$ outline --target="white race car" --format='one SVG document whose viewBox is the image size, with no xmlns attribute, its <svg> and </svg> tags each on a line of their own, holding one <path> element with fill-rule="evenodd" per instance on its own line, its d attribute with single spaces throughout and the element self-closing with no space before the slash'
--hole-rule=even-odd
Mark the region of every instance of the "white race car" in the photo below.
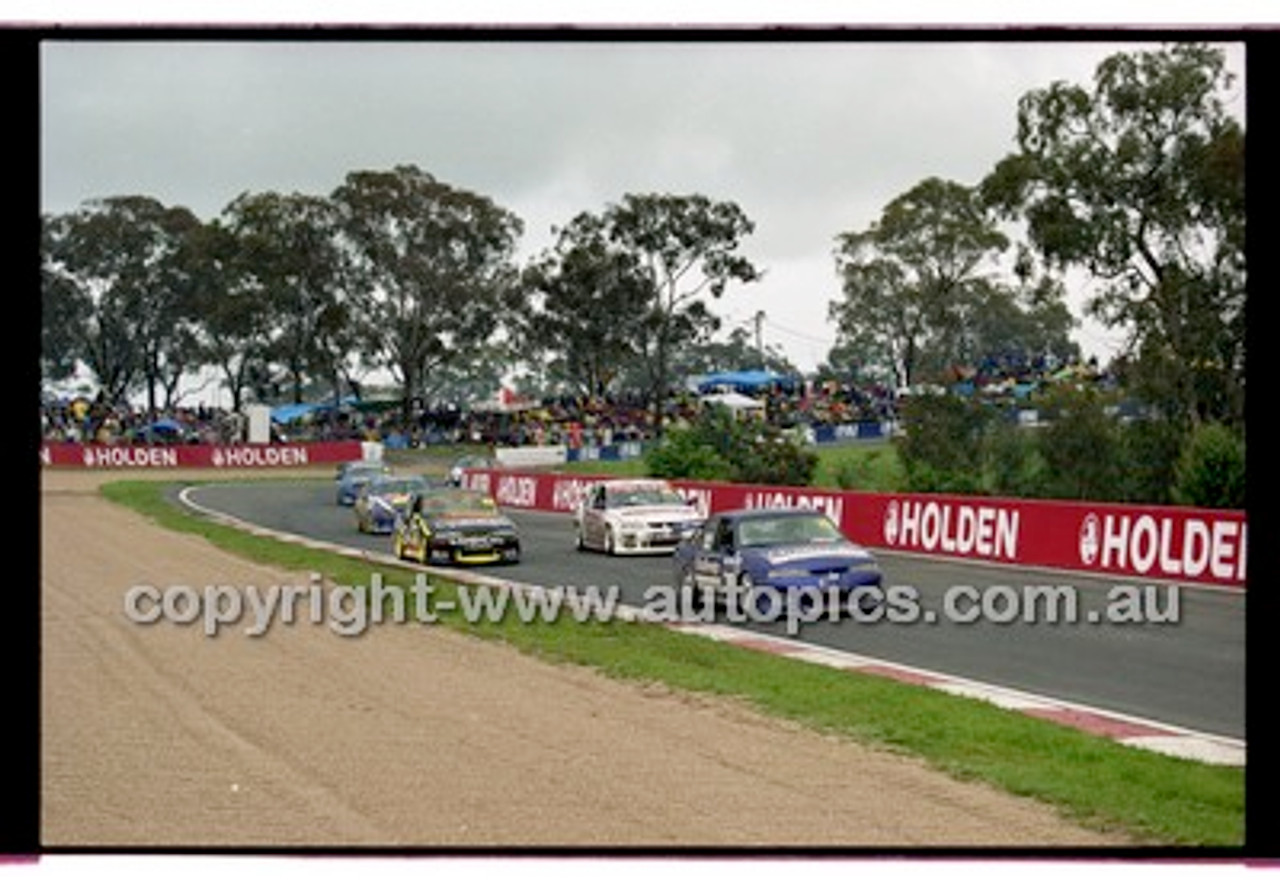
<svg viewBox="0 0 1280 883">
<path fill-rule="evenodd" d="M 586 488 L 574 516 L 577 549 L 596 549 L 609 554 L 646 554 L 671 553 L 682 539 L 692 534 L 704 522 L 696 507 L 686 502 L 671 484 L 660 479 L 610 479 L 594 483 Z"/>
</svg>

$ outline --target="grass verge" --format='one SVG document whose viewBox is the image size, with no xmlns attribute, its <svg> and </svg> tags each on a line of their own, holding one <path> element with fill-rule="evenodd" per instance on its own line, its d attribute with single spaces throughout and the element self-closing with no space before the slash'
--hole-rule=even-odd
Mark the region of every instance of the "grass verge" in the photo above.
<svg viewBox="0 0 1280 883">
<path fill-rule="evenodd" d="M 858 443 L 817 447 L 818 463 L 811 485 L 820 488 L 841 488 L 871 492 L 900 492 L 906 488 L 905 474 L 895 448 L 889 441 L 870 443 Z M 648 476 L 648 466 L 643 458 L 617 461 L 581 461 L 565 464 L 557 469 L 569 473 L 598 474 L 630 478 Z"/>
<path fill-rule="evenodd" d="M 464 623 L 460 617 L 442 616 L 441 623 L 480 637 L 499 640 L 542 659 L 591 667 L 608 676 L 745 700 L 762 711 L 864 743 L 918 757 L 957 778 L 987 782 L 1008 792 L 1046 802 L 1077 822 L 1098 829 L 1125 832 L 1141 844 L 1239 848 L 1244 843 L 1244 770 L 1186 761 L 1120 745 L 1109 740 L 997 708 L 986 703 L 853 672 L 840 671 L 689 636 L 659 626 L 624 623 L 580 623 L 567 616 L 555 622 L 524 624 L 511 617 L 499 622 Z M 146 515 L 165 528 L 197 534 L 232 553 L 279 568 L 320 573 L 342 585 L 369 585 L 370 564 L 246 533 L 189 514 L 166 499 L 164 483 L 126 479 L 102 486 L 106 498 Z M 380 567 L 385 581 L 409 584 L 408 569 Z M 450 598 L 450 588 L 433 581 L 438 598 Z"/>
</svg>

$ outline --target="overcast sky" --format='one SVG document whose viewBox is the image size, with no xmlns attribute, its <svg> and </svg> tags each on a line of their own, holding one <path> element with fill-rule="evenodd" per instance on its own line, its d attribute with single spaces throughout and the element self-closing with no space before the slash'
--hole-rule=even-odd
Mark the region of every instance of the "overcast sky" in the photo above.
<svg viewBox="0 0 1280 883">
<path fill-rule="evenodd" d="M 600 212 L 629 192 L 697 193 L 738 203 L 757 226 L 741 250 L 766 273 L 763 282 L 730 288 L 713 307 L 730 329 L 763 310 L 765 343 L 778 346 L 803 370 L 815 368 L 835 341 L 827 304 L 841 295 L 831 253 L 837 233 L 867 228 L 889 200 L 931 175 L 974 185 L 1013 145 L 1016 103 L 1021 94 L 1059 79 L 1088 85 L 1099 60 L 1140 43 L 940 41 L 656 42 L 628 39 L 624 31 L 617 42 L 284 42 L 280 40 L 167 42 L 48 41 L 41 46 L 41 210 L 65 213 L 91 197 L 144 194 L 211 219 L 242 191 L 329 194 L 350 171 L 414 164 L 451 185 L 484 194 L 523 219 L 522 258 L 550 245 L 550 229 L 581 211 Z M 1088 323 L 1075 335 L 1086 353 L 1109 359 L 1121 337 Z M 1244 48 L 1227 43 L 1229 66 L 1239 77 L 1228 107 L 1244 117 Z M 1071 301 L 1078 314 L 1083 292 L 1077 287 Z"/>
</svg>

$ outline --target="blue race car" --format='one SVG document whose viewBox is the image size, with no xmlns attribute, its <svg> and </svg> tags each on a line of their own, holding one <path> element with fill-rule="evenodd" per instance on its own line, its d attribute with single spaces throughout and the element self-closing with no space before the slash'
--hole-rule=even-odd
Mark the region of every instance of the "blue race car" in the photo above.
<svg viewBox="0 0 1280 883">
<path fill-rule="evenodd" d="M 399 520 L 406 516 L 414 497 L 426 491 L 430 485 L 424 477 L 417 475 L 376 475 L 361 487 L 353 507 L 357 529 L 363 533 L 391 534 Z"/>
<path fill-rule="evenodd" d="M 866 549 L 850 541 L 826 514 L 809 509 L 754 509 L 722 512 L 709 517 L 702 529 L 676 547 L 674 558 L 675 585 L 691 590 L 700 608 L 703 599 L 727 603 L 731 594 L 737 610 L 754 612 L 763 618 L 782 615 L 787 603 L 824 604 L 835 595 L 846 611 L 850 596 L 860 587 L 881 587 L 883 575 L 875 559 Z M 858 603 L 861 610 L 873 609 L 881 602 L 877 593 L 859 593 Z"/>
<path fill-rule="evenodd" d="M 342 506 L 352 506 L 359 495 L 361 488 L 373 478 L 390 474 L 390 468 L 384 463 L 377 461 L 353 461 L 341 467 L 337 480 L 336 503 Z"/>
</svg>

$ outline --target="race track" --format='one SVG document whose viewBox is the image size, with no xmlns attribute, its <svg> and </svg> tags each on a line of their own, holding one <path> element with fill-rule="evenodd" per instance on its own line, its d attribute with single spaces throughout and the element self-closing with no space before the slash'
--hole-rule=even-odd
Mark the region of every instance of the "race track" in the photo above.
<svg viewBox="0 0 1280 883">
<path fill-rule="evenodd" d="M 798 637 L 806 642 L 1008 687 L 1231 738 L 1244 739 L 1245 655 L 1245 593 L 1187 587 L 1178 590 L 1176 624 L 1052 623 L 956 623 L 944 617 L 908 625 L 890 623 L 820 622 L 805 626 Z M 479 568 L 481 572 L 544 586 L 619 586 L 624 602 L 639 605 L 646 587 L 673 583 L 670 558 L 614 558 L 575 550 L 568 515 L 508 510 L 522 532 L 524 559 L 518 566 Z M 297 482 L 254 482 L 200 486 L 189 491 L 193 503 L 267 527 L 355 547 L 390 552 L 390 538 L 357 533 L 351 511 L 335 504 L 333 482 L 317 480 Z M 1072 586 L 1083 609 L 1103 609 L 1114 581 L 883 553 L 878 554 L 886 575 L 885 584 L 917 588 L 923 609 L 941 612 L 943 593 L 952 586 L 975 587 L 1041 585 Z M 785 634 L 785 625 L 748 624 L 762 633 Z M 1169 595 L 1159 588 L 1159 610 L 1167 612 Z"/>
</svg>

